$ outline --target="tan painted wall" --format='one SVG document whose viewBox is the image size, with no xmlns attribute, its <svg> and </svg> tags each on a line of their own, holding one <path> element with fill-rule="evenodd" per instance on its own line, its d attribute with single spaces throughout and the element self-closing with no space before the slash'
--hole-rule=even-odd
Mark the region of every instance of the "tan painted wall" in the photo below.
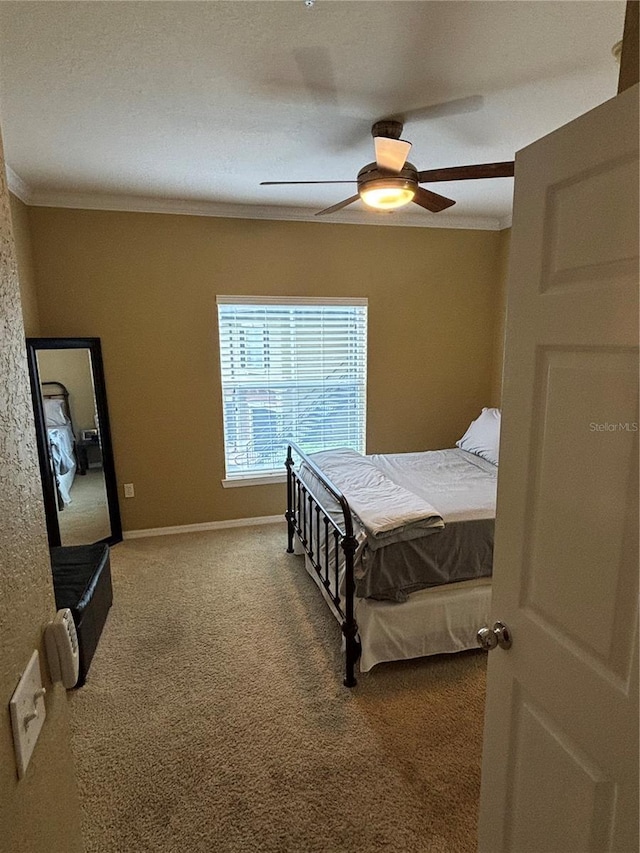
<svg viewBox="0 0 640 853">
<path fill-rule="evenodd" d="M 121 501 L 124 530 L 277 514 L 284 510 L 284 485 L 223 489 L 224 468 L 215 294 L 328 296 L 366 296 L 369 300 L 368 452 L 404 451 L 451 446 L 490 398 L 495 335 L 497 271 L 501 235 L 491 232 L 282 222 L 148 214 L 33 208 L 30 212 L 42 331 L 46 336 L 98 336 L 102 342 L 118 480 L 135 484 L 136 498 Z"/>
<path fill-rule="evenodd" d="M 38 352 L 38 368 L 41 382 L 52 381 L 62 382 L 69 392 L 69 402 L 73 426 L 78 438 L 82 429 L 92 429 L 96 427 L 95 418 L 94 391 L 93 386 L 90 353 L 88 349 L 71 349 L 49 350 L 43 349 Z"/>
<path fill-rule="evenodd" d="M 25 777 L 18 782 L 14 757 L 12 733 L 8 704 L 21 674 L 35 649 L 40 650 L 43 678 L 46 674 L 42 636 L 43 626 L 55 612 L 24 342 L 24 329 L 7 190 L 0 142 L 0 314 L 2 325 L 0 336 L 0 488 L 0 601 L 4 610 L 0 624 L 0 848 L 8 853 L 74 853 L 81 850 L 79 807 L 71 758 L 66 691 L 59 685 L 54 687 L 45 679 L 47 716 Z"/>
<path fill-rule="evenodd" d="M 496 292 L 497 297 L 496 306 L 496 319 L 494 341 L 494 349 L 492 379 L 492 405 L 500 407 L 501 403 L 501 392 L 503 372 L 505 327 L 506 320 L 509 252 L 510 246 L 511 229 L 505 229 L 499 234 L 498 263 L 498 286 Z"/>
<path fill-rule="evenodd" d="M 10 205 L 16 256 L 18 267 L 23 319 L 26 336 L 31 337 L 40 336 L 40 323 L 36 292 L 35 277 L 33 266 L 31 238 L 29 220 L 29 208 L 15 196 L 10 195 Z"/>
</svg>

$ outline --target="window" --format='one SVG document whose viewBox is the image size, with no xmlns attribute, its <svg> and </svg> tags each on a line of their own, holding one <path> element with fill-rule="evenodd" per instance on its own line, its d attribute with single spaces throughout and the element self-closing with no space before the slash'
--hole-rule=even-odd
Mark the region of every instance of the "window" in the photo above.
<svg viewBox="0 0 640 853">
<path fill-rule="evenodd" d="M 367 300 L 359 299 L 279 299 L 219 296 L 218 309 L 226 471 L 227 480 L 253 479 L 283 473 L 287 442 L 292 439 L 306 451 L 312 452 L 331 447 L 345 446 L 365 452 Z"/>
</svg>

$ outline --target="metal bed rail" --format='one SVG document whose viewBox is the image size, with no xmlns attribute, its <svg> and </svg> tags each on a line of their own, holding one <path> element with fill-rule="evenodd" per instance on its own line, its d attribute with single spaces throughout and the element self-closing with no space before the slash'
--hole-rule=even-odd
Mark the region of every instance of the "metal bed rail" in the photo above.
<svg viewBox="0 0 640 853">
<path fill-rule="evenodd" d="M 345 641 L 345 686 L 352 687 L 356 685 L 355 666 L 360 653 L 360 646 L 357 636 L 358 629 L 354 614 L 355 583 L 354 576 L 354 557 L 358 542 L 354 536 L 352 515 L 348 502 L 342 493 L 297 444 L 290 442 L 287 449 L 286 467 L 287 471 L 287 507 L 285 518 L 287 522 L 288 542 L 287 553 L 294 553 L 293 543 L 296 533 L 314 571 L 319 587 L 331 611 L 340 624 Z M 313 494 L 308 486 L 301 478 L 293 456 L 294 452 L 319 481 L 326 492 L 339 504 L 342 516 L 342 524 L 337 523 L 323 504 L 321 496 Z M 339 567 L 340 549 L 344 555 L 345 574 L 343 596 L 340 595 Z"/>
</svg>

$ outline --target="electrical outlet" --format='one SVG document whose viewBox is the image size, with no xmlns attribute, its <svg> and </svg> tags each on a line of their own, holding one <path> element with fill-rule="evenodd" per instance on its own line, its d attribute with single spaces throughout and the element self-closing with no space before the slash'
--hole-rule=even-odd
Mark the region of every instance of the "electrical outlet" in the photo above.
<svg viewBox="0 0 640 853">
<path fill-rule="evenodd" d="M 131 498 L 135 497 L 134 485 L 131 483 L 124 483 L 124 498 Z"/>
</svg>

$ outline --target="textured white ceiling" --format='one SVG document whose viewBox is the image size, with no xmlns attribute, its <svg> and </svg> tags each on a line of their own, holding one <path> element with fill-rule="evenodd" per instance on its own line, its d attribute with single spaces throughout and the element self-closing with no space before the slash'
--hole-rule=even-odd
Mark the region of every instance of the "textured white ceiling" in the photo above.
<svg viewBox="0 0 640 853">
<path fill-rule="evenodd" d="M 403 137 L 414 143 L 409 159 L 420 169 L 512 159 L 517 150 L 616 94 L 618 69 L 610 50 L 622 35 L 625 3 L 615 0 L 570 2 L 393 0 L 317 0 L 311 9 L 301 0 L 249 0 L 197 2 L 4 2 L 0 3 L 0 110 L 8 164 L 23 182 L 22 191 L 34 203 L 88 204 L 94 206 L 182 207 L 186 210 L 302 217 L 355 193 L 355 186 L 259 187 L 260 180 L 351 180 L 373 156 L 371 123 L 388 115 L 407 114 Z M 511 215 L 512 178 L 430 185 L 458 203 L 444 214 L 431 214 L 413 205 L 391 216 L 368 212 L 360 202 L 331 218 L 336 222 L 359 216 L 400 224 L 441 222 L 496 227 Z M 423 107 L 470 97 L 475 110 L 454 114 Z"/>
</svg>

